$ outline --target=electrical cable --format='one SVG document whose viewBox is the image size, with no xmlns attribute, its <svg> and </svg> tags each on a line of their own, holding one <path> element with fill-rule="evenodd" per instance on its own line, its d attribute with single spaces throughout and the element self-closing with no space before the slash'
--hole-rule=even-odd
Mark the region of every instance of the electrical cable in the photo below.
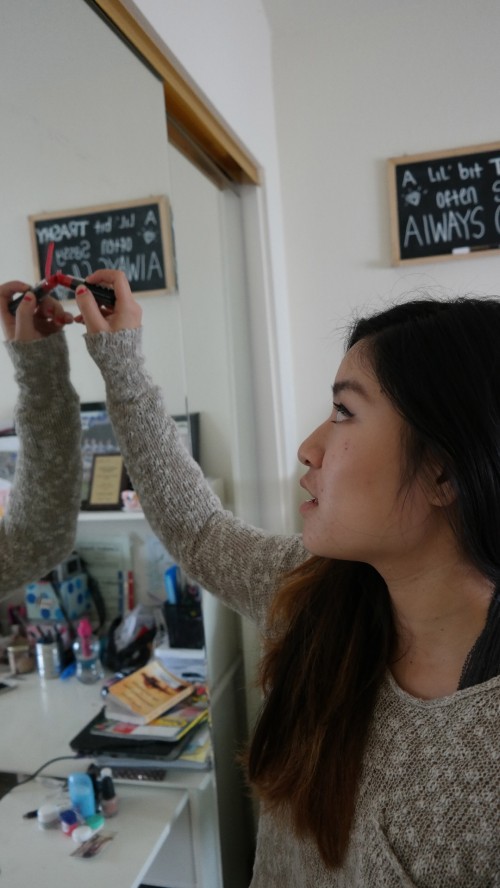
<svg viewBox="0 0 500 888">
<path fill-rule="evenodd" d="M 60 756 L 50 759 L 43 764 L 34 772 L 12 786 L 7 792 L 11 792 L 12 790 L 29 782 L 34 779 L 48 766 L 58 761 L 69 760 L 76 760 L 87 757 L 82 754 L 73 754 L 75 755 Z M 66 781 L 67 778 L 57 778 L 50 778 L 52 779 Z"/>
</svg>

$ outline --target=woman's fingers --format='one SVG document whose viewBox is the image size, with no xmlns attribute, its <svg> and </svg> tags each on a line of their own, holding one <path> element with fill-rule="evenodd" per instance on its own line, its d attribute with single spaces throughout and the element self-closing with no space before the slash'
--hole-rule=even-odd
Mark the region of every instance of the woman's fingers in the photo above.
<svg viewBox="0 0 500 888">
<path fill-rule="evenodd" d="M 29 290 L 29 286 L 21 281 L 11 281 L 0 286 L 0 315 L 3 329 L 7 339 L 29 341 L 50 335 L 60 330 L 66 325 L 73 322 L 73 317 L 71 313 L 67 312 L 59 301 L 50 295 L 43 297 L 39 303 L 34 294 Z M 25 293 L 20 301 L 14 314 L 10 313 L 8 306 L 13 296 L 20 293 Z"/>
<path fill-rule="evenodd" d="M 55 298 L 49 295 L 42 299 L 37 308 L 34 320 L 36 328 L 40 331 L 46 333 L 52 333 L 66 325 L 72 323 L 74 319 L 72 314 L 66 311 L 62 303 Z"/>
<path fill-rule="evenodd" d="M 99 306 L 91 293 L 86 286 L 81 285 L 77 287 L 75 294 L 76 301 L 81 314 L 81 317 L 89 333 L 96 333 L 109 331 L 109 324 L 102 314 Z M 77 316 L 77 321 L 80 322 L 80 316 Z"/>
<path fill-rule="evenodd" d="M 17 280 L 13 280 L 0 285 L 0 319 L 6 340 L 14 339 L 15 335 L 15 324 L 16 326 L 15 316 L 10 313 L 8 309 L 8 305 L 14 295 L 25 292 L 29 289 L 29 285 L 23 281 Z"/>
<path fill-rule="evenodd" d="M 35 316 L 37 309 L 36 297 L 33 293 L 28 291 L 24 295 L 17 309 L 15 317 L 15 334 L 14 338 L 19 341 L 29 341 L 42 338 L 44 334 L 44 330 L 38 330 L 35 325 Z"/>
<path fill-rule="evenodd" d="M 89 332 L 112 331 L 135 328 L 141 326 L 142 311 L 131 292 L 129 283 L 124 272 L 112 269 L 102 269 L 92 274 L 86 279 L 88 284 L 101 284 L 112 287 L 115 297 L 115 305 L 111 308 L 107 307 L 106 310 L 98 309 L 99 317 L 94 309 L 89 303 L 92 298 L 88 292 L 84 293 L 79 286 L 76 292 L 77 302 L 83 318 Z M 84 302 L 88 303 L 84 310 Z"/>
</svg>

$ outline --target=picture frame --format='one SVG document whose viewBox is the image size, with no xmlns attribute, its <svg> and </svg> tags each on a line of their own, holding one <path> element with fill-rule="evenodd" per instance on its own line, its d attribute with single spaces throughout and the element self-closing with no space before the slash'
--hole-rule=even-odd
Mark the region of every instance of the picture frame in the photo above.
<svg viewBox="0 0 500 888">
<path fill-rule="evenodd" d="M 105 402 L 81 402 L 80 412 L 82 431 L 81 443 L 83 475 L 82 482 L 81 509 L 86 510 L 89 497 L 90 485 L 94 456 L 100 454 L 119 454 L 119 449 L 109 417 Z"/>
<path fill-rule="evenodd" d="M 82 431 L 81 443 L 83 476 L 82 481 L 81 510 L 98 509 L 96 505 L 89 505 L 90 499 L 90 491 L 95 457 L 102 455 L 120 455 L 120 451 L 108 413 L 105 402 L 97 401 L 95 402 L 82 402 L 80 408 Z M 200 464 L 200 413 L 195 413 L 175 415 L 172 417 L 176 423 L 182 441 L 195 460 Z M 133 488 L 124 467 L 123 490 Z M 118 508 L 118 506 L 110 506 L 102 508 Z"/>
<path fill-rule="evenodd" d="M 70 276 L 83 278 L 100 268 L 119 268 L 124 271 L 135 294 L 156 296 L 175 293 L 177 283 L 171 207 L 167 195 L 156 195 L 150 197 L 29 215 L 29 220 L 36 279 L 41 280 L 45 273 L 45 266 L 49 244 L 55 242 L 53 262 L 55 268 Z M 62 286 L 55 289 L 60 299 L 75 299 L 74 293 Z"/>
<path fill-rule="evenodd" d="M 200 413 L 188 413 L 190 414 L 172 415 L 172 419 L 176 422 L 178 432 L 187 450 L 198 464 L 200 464 Z"/>
<path fill-rule="evenodd" d="M 121 495 L 126 486 L 126 474 L 122 455 L 118 453 L 95 454 L 93 458 L 88 499 L 86 506 L 86 510 L 121 510 L 122 506 Z"/>
<path fill-rule="evenodd" d="M 0 518 L 3 518 L 6 512 L 15 475 L 17 459 L 20 444 L 19 439 L 15 434 L 0 436 Z"/>
<path fill-rule="evenodd" d="M 498 184 L 500 180 L 500 141 L 476 145 L 387 158 L 391 243 L 391 262 L 392 266 L 474 258 L 500 253 L 500 212 L 498 202 Z"/>
</svg>

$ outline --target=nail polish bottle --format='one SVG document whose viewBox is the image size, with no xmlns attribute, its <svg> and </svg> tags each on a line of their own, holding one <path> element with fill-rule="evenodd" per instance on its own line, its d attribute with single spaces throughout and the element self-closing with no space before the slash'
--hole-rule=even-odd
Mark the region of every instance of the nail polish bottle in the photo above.
<svg viewBox="0 0 500 888">
<path fill-rule="evenodd" d="M 112 777 L 112 772 L 110 768 L 102 768 L 100 774 L 100 792 L 101 808 L 105 817 L 110 817 L 115 815 L 118 810 L 118 802 Z"/>
</svg>

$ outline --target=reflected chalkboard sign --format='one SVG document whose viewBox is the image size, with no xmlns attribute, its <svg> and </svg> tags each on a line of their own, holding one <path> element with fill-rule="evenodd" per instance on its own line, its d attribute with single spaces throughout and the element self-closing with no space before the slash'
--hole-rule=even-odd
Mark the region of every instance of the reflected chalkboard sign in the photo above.
<svg viewBox="0 0 500 888">
<path fill-rule="evenodd" d="M 393 264 L 429 261 L 477 255 L 500 250 L 500 142 L 474 147 L 392 158 L 388 162 L 391 220 L 392 258 Z"/>
<path fill-rule="evenodd" d="M 102 268 L 119 269 L 124 271 L 135 294 L 154 294 L 172 292 L 176 287 L 169 202 L 165 196 L 145 199 L 30 216 L 31 230 L 36 268 L 36 280 L 43 278 L 45 273 L 45 261 L 49 244 L 55 242 L 52 271 L 60 270 L 81 279 Z M 68 297 L 67 290 L 61 296 Z"/>
</svg>

